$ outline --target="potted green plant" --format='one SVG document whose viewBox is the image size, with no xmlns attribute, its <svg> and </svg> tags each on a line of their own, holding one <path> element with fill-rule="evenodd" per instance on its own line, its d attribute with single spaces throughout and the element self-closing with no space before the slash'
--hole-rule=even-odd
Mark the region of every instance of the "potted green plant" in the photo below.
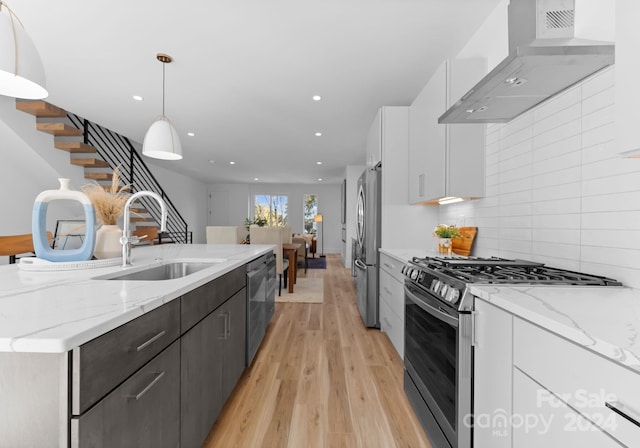
<svg viewBox="0 0 640 448">
<path fill-rule="evenodd" d="M 458 230 L 457 226 L 453 225 L 440 224 L 433 230 L 433 235 L 439 237 L 438 246 L 438 250 L 439 254 L 446 255 L 452 255 L 452 247 L 451 238 L 458 238 L 462 237 Z"/>
</svg>

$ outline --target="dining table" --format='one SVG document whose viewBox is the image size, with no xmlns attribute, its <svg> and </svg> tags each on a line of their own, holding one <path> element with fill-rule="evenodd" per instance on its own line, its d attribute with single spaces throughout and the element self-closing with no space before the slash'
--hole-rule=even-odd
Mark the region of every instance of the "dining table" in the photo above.
<svg viewBox="0 0 640 448">
<path fill-rule="evenodd" d="M 283 256 L 289 260 L 288 277 L 288 289 L 289 293 L 294 293 L 294 284 L 297 278 L 297 250 L 300 248 L 301 244 L 297 243 L 286 243 L 282 244 L 283 250 Z"/>
</svg>

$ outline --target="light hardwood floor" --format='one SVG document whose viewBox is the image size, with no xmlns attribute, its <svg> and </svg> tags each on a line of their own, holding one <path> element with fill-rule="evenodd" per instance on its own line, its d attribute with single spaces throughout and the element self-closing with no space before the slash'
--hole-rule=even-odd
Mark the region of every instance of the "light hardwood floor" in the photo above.
<svg viewBox="0 0 640 448">
<path fill-rule="evenodd" d="M 354 283 L 349 269 L 342 268 L 339 255 L 327 255 L 327 270 L 310 269 L 306 275 L 310 277 L 324 277 L 324 304 L 277 303 L 275 315 L 253 363 L 244 374 L 204 444 L 205 448 L 234 447 L 346 447 L 431 447 L 403 391 L 402 361 L 384 333 L 364 327 L 357 310 Z M 298 275 L 305 275 L 302 269 Z"/>
</svg>

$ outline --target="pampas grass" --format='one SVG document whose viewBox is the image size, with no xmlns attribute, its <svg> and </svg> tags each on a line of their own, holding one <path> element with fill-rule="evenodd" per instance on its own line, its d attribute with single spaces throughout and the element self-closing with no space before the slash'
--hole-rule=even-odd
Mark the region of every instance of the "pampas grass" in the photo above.
<svg viewBox="0 0 640 448">
<path fill-rule="evenodd" d="M 130 195 L 127 189 L 127 185 L 120 187 L 120 176 L 119 167 L 113 171 L 111 188 L 107 190 L 97 183 L 92 183 L 84 185 L 81 189 L 89 198 L 93 205 L 97 216 L 105 225 L 115 225 L 119 217 L 123 214 L 124 206 Z"/>
</svg>

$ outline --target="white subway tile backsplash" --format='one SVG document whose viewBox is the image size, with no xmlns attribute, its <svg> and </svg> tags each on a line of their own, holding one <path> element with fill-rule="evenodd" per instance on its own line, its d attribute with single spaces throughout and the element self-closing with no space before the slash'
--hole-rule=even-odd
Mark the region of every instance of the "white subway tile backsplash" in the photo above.
<svg viewBox="0 0 640 448">
<path fill-rule="evenodd" d="M 581 231 L 574 229 L 545 229 L 537 228 L 532 230 L 532 241 L 539 243 L 557 243 L 573 245 L 580 245 L 581 241 Z"/>
<path fill-rule="evenodd" d="M 562 268 L 615 278 L 634 288 L 640 288 L 640 161 L 619 157 L 615 143 L 614 67 L 604 70 L 508 123 L 488 125 L 486 133 L 486 196 L 474 203 L 449 209 L 440 206 L 440 215 L 451 221 L 464 214 L 464 222 L 475 222 L 478 228 L 473 255 L 527 259 Z"/>
<path fill-rule="evenodd" d="M 580 86 L 574 86 L 557 95 L 550 100 L 545 102 L 533 110 L 534 121 L 537 122 L 541 121 L 566 109 L 574 105 L 580 103 L 582 94 Z"/>
<path fill-rule="evenodd" d="M 533 177 L 533 188 L 541 188 L 564 184 L 568 182 L 575 182 L 580 180 L 580 166 L 575 166 L 570 168 L 562 169 L 555 171 L 538 174 Z"/>
<path fill-rule="evenodd" d="M 573 121 L 580 119 L 581 115 L 581 104 L 578 102 L 564 109 L 546 117 L 535 121 L 533 127 L 533 131 L 534 135 L 539 135 L 543 133 L 548 132 Z"/>
<path fill-rule="evenodd" d="M 572 136 L 579 135 L 581 130 L 581 121 L 579 117 L 569 122 L 563 124 L 546 132 L 534 135 L 533 140 L 533 148 L 536 149 L 547 146 L 554 143 L 563 141 Z"/>
<path fill-rule="evenodd" d="M 580 168 L 581 162 L 581 155 L 579 151 L 574 151 L 566 153 L 559 154 L 555 157 L 539 161 L 533 162 L 533 174 L 537 176 L 541 174 L 550 173 L 576 167 Z M 581 178 L 578 175 L 576 179 Z"/>
<path fill-rule="evenodd" d="M 606 230 L 608 231 L 585 229 L 581 231 L 581 244 L 586 246 L 599 247 L 608 247 L 628 249 L 640 250 L 640 230 L 631 230 L 627 229 L 621 230 Z"/>
<path fill-rule="evenodd" d="M 557 157 L 564 154 L 580 151 L 582 143 L 581 135 L 575 135 L 559 141 L 551 143 L 548 145 L 537 148 L 533 151 L 533 158 L 534 162 L 543 161 Z"/>
<path fill-rule="evenodd" d="M 562 184 L 545 187 L 538 187 L 533 190 L 533 201 L 543 201 L 572 198 L 576 198 L 581 196 L 581 183 L 569 180 L 569 183 Z"/>
<path fill-rule="evenodd" d="M 583 148 L 581 151 L 583 165 L 584 164 L 596 163 L 605 160 L 613 158 L 619 159 L 618 150 L 615 140 L 609 140 L 609 141 L 591 146 L 587 146 L 583 144 Z"/>
<path fill-rule="evenodd" d="M 604 232 L 634 229 L 640 229 L 640 210 L 630 210 L 632 211 L 606 212 L 583 213 L 581 216 L 581 229 L 587 229 L 596 230 Z"/>
<path fill-rule="evenodd" d="M 604 90 L 613 88 L 615 83 L 615 78 L 614 65 L 603 70 L 598 73 L 591 76 L 581 83 L 582 93 L 583 98 L 588 98 Z"/>
<path fill-rule="evenodd" d="M 599 113 L 607 114 L 607 110 L 611 110 L 612 107 L 615 101 L 613 89 L 607 89 L 586 98 L 582 101 L 582 115 L 586 117 L 592 115 Z M 613 115 L 611 114 L 611 118 L 613 119 Z"/>
<path fill-rule="evenodd" d="M 534 215 L 532 218 L 532 227 L 538 229 L 566 229 L 578 231 L 580 228 L 581 214 L 553 214 L 551 215 Z"/>
<path fill-rule="evenodd" d="M 537 215 L 560 214 L 564 214 L 568 213 L 573 214 L 578 214 L 581 210 L 581 198 L 568 198 L 564 199 L 560 199 L 544 201 L 537 201 L 532 203 L 533 208 L 532 210 L 532 214 Z"/>
<path fill-rule="evenodd" d="M 640 191 L 640 174 L 636 171 L 634 172 L 618 174 L 613 180 L 611 177 L 603 177 L 585 180 L 582 183 L 582 192 L 583 196 L 594 196 L 606 194 L 614 194 L 624 192 Z M 640 204 L 636 204 L 637 208 Z"/>
<path fill-rule="evenodd" d="M 615 139 L 615 128 L 614 123 L 610 123 L 590 130 L 585 130 L 582 134 L 582 144 L 583 148 L 590 147 L 599 144 L 607 143 Z"/>
<path fill-rule="evenodd" d="M 630 192 L 621 192 L 614 194 L 582 197 L 582 203 L 581 207 L 583 213 L 598 212 L 609 212 L 632 211 L 640 209 L 640 191 L 632 191 Z"/>
</svg>

